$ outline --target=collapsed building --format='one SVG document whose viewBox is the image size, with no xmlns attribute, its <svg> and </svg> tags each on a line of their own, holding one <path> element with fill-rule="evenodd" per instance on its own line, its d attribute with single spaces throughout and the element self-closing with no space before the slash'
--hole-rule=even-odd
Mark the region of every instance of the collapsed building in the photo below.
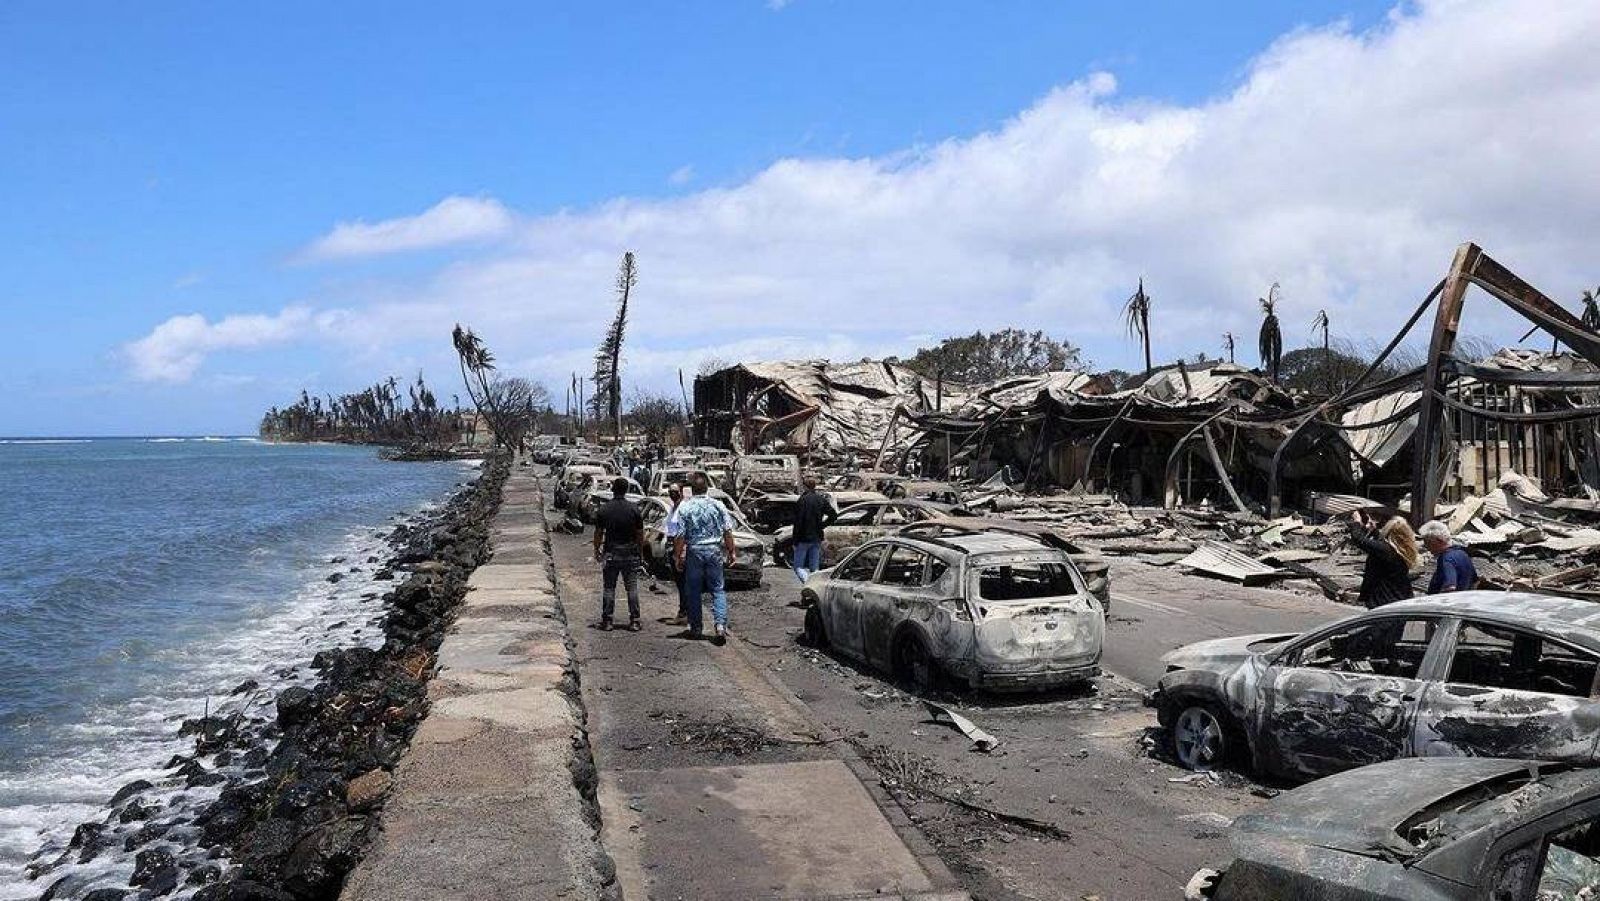
<svg viewBox="0 0 1600 901">
<path fill-rule="evenodd" d="M 800 454 L 819 462 L 857 462 L 875 452 L 893 429 L 893 421 L 906 411 L 936 410 L 951 398 L 936 380 L 926 379 L 906 367 L 891 362 L 863 361 L 852 364 L 817 361 L 751 362 L 732 366 L 695 378 L 693 436 L 696 445 L 727 448 L 743 453 L 767 452 Z"/>
<path fill-rule="evenodd" d="M 764 449 L 801 454 L 817 462 L 980 482 L 999 474 L 1021 490 L 1073 489 L 1171 508 L 1198 504 L 1273 517 L 1290 507 L 1340 513 L 1340 497 L 1357 495 L 1427 519 L 1436 505 L 1490 494 L 1508 472 L 1532 478 L 1548 492 L 1587 507 L 1600 497 L 1600 335 L 1471 244 L 1460 247 L 1452 266 L 1363 376 L 1328 399 L 1298 397 L 1248 368 L 1221 362 L 1181 363 L 1155 369 L 1118 388 L 1104 376 L 1068 371 L 1010 378 L 982 386 L 953 385 L 922 376 L 895 362 L 752 362 L 729 367 L 695 380 L 695 441 L 749 453 Z M 1463 360 L 1452 354 L 1466 291 L 1472 284 L 1525 317 L 1571 352 L 1505 349 L 1484 360 Z M 1427 365 L 1384 379 L 1374 378 L 1391 354 L 1436 304 Z"/>
</svg>

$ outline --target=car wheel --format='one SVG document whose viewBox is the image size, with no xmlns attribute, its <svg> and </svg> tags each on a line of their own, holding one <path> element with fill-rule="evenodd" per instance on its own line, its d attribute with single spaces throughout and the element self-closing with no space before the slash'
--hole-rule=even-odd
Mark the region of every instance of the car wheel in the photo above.
<svg viewBox="0 0 1600 901">
<path fill-rule="evenodd" d="M 907 632 L 896 641 L 893 658 L 895 678 L 914 693 L 927 693 L 937 688 L 937 666 L 923 639 L 914 632 Z"/>
<path fill-rule="evenodd" d="M 818 607 L 814 605 L 807 608 L 804 619 L 804 643 L 810 647 L 820 649 L 826 648 L 828 644 L 825 626 Z"/>
<path fill-rule="evenodd" d="M 1235 751 L 1235 731 L 1228 717 L 1210 704 L 1195 702 L 1181 708 L 1170 729 L 1173 753 L 1180 763 L 1190 770 L 1205 771 L 1225 763 Z"/>
</svg>

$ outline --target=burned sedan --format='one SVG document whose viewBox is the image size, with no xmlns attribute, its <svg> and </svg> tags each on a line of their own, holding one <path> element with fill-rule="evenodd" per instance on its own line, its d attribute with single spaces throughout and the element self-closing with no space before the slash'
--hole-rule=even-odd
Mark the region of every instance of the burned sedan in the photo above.
<svg viewBox="0 0 1600 901">
<path fill-rule="evenodd" d="M 1025 538 L 993 533 L 980 533 L 943 538 L 888 537 L 870 542 L 845 557 L 837 567 L 813 574 L 802 588 L 807 641 L 889 673 L 915 690 L 925 691 L 946 681 L 975 688 L 1017 690 L 1051 687 L 1087 680 L 1098 674 L 1105 628 L 1101 608 L 1067 554 Z"/>
<path fill-rule="evenodd" d="M 1396 760 L 1335 775 L 1279 796 L 1259 811 L 1239 818 L 1229 830 L 1233 860 L 1221 870 L 1201 870 L 1190 882 L 1184 896 L 1191 901 L 1245 901 L 1314 898 L 1330 901 L 1548 901 L 1600 897 L 1600 771 L 1539 762 L 1488 758 Z"/>
<path fill-rule="evenodd" d="M 1078 545 L 1048 524 L 989 516 L 965 516 L 961 517 L 934 517 L 901 527 L 898 534 L 940 537 L 988 531 L 1018 535 L 1067 552 L 1106 614 L 1110 614 L 1112 599 L 1110 588 L 1110 564 L 1105 558 L 1083 552 Z"/>
<path fill-rule="evenodd" d="M 1592 602 L 1519 593 L 1472 591 L 1418 598 L 1381 607 L 1300 636 L 1253 636 L 1204 642 L 1174 651 L 1163 658 L 1168 668 L 1151 699 L 1181 764 L 1202 770 L 1236 756 L 1268 774 L 1303 780 L 1398 757 L 1497 756 L 1590 764 L 1595 762 L 1600 720 L 1596 678 L 1600 668 L 1600 608 Z"/>
</svg>

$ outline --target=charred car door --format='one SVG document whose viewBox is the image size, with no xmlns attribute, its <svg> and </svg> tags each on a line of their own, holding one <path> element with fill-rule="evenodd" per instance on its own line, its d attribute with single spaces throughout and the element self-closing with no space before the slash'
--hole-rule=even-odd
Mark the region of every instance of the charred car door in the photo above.
<svg viewBox="0 0 1600 901">
<path fill-rule="evenodd" d="M 862 610 L 863 650 L 865 659 L 884 670 L 892 667 L 891 644 L 897 627 L 911 615 L 914 608 L 922 609 L 925 616 L 927 606 L 935 604 L 923 587 L 927 573 L 928 555 L 912 546 L 893 544 L 876 578 L 867 590 L 866 602 Z M 929 648 L 937 657 L 939 648 Z"/>
<path fill-rule="evenodd" d="M 827 615 L 826 626 L 830 644 L 849 656 L 864 660 L 862 611 L 867 602 L 867 592 L 886 551 L 885 545 L 874 545 L 861 550 L 846 560 L 834 570 L 827 586 L 827 596 L 823 608 Z"/>
<path fill-rule="evenodd" d="M 878 504 L 860 504 L 846 509 L 826 527 L 821 555 L 823 569 L 832 566 L 850 551 L 876 536 L 872 532 L 873 521 L 878 509 Z"/>
<path fill-rule="evenodd" d="M 1438 616 L 1369 616 L 1310 636 L 1285 649 L 1261 679 L 1255 724 L 1260 761 L 1267 769 L 1291 777 L 1314 778 L 1344 769 L 1411 755 L 1412 723 L 1424 686 L 1424 666 L 1438 656 L 1435 639 L 1442 633 Z"/>
<path fill-rule="evenodd" d="M 1447 676 L 1429 686 L 1418 711 L 1415 740 L 1418 756 L 1494 756 L 1591 763 L 1600 731 L 1600 701 L 1595 698 L 1600 659 L 1589 652 L 1535 632 L 1467 619 L 1461 620 L 1449 648 Z"/>
</svg>

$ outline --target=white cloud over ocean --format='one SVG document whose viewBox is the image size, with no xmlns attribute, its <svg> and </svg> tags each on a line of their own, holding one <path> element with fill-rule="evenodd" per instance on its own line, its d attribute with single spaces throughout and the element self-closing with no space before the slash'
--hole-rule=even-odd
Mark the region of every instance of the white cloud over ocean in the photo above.
<svg viewBox="0 0 1600 901">
<path fill-rule="evenodd" d="M 1114 74 L 1100 72 L 1050 92 L 993 130 L 871 158 L 780 159 L 744 182 L 660 199 L 616 198 L 585 210 L 547 214 L 509 210 L 494 199 L 451 197 L 414 218 L 341 224 L 307 248 L 307 257 L 327 261 L 491 239 L 431 273 L 308 302 L 320 317 L 336 312 L 341 329 L 268 315 L 254 344 L 230 336 L 250 329 L 176 316 L 128 347 L 136 375 L 181 382 L 214 353 L 308 339 L 446 353 L 449 326 L 468 322 L 506 360 L 559 389 L 571 369 L 583 370 L 606 320 L 615 265 L 624 248 L 638 253 L 641 273 L 630 336 L 632 374 L 673 392 L 677 367 L 692 373 L 701 355 L 843 356 L 909 349 L 921 337 L 1009 325 L 1042 329 L 1077 342 L 1102 366 L 1132 361 L 1116 310 L 1141 276 L 1155 297 L 1154 340 L 1158 360 L 1216 351 L 1222 330 L 1233 330 L 1247 348 L 1257 323 L 1253 299 L 1275 280 L 1283 285 L 1286 338 L 1295 345 L 1317 309 L 1328 309 L 1336 335 L 1386 337 L 1445 269 L 1458 242 L 1474 239 L 1544 290 L 1568 300 L 1599 279 L 1593 257 L 1600 228 L 1600 71 L 1591 60 L 1600 40 L 1600 4 L 1441 1 L 1408 6 L 1368 32 L 1338 24 L 1286 34 L 1251 61 L 1233 88 L 1202 103 L 1183 105 L 1120 96 Z"/>
</svg>

